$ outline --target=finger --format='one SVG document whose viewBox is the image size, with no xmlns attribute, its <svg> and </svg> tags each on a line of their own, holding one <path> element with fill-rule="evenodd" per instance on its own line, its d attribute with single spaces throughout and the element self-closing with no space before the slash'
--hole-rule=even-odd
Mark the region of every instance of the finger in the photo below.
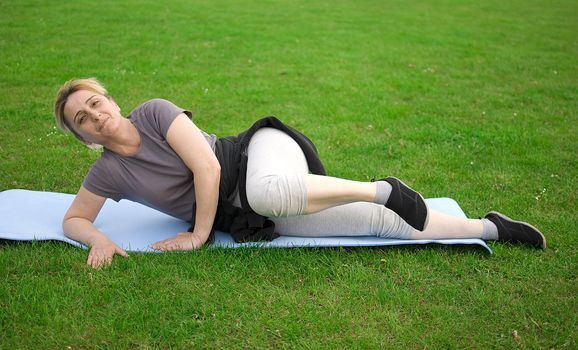
<svg viewBox="0 0 578 350">
<path fill-rule="evenodd" d="M 167 243 L 171 241 L 174 238 L 168 238 L 163 240 L 162 240 L 155 243 L 156 244 L 160 244 L 162 245 Z"/>
<path fill-rule="evenodd" d="M 104 257 L 102 266 L 107 266 L 111 265 L 113 258 L 112 256 L 107 256 L 105 257 Z"/>
<path fill-rule="evenodd" d="M 179 250 L 179 247 L 177 243 L 176 242 L 172 242 L 168 244 L 167 249 L 167 250 L 172 251 Z"/>
<path fill-rule="evenodd" d="M 151 245 L 152 248 L 158 250 L 167 244 L 168 239 L 160 241 L 159 241 Z"/>
<path fill-rule="evenodd" d="M 162 251 L 164 250 L 164 246 L 159 242 L 156 243 L 152 245 L 151 244 L 151 248 L 155 249 L 156 250 Z"/>
<path fill-rule="evenodd" d="M 94 259 L 93 267 L 99 269 L 103 266 L 104 262 L 104 258 L 103 254 L 97 254 Z"/>
<path fill-rule="evenodd" d="M 93 260 L 93 258 L 91 254 L 89 254 L 87 258 L 87 262 L 86 260 L 87 265 L 92 266 Z"/>
<path fill-rule="evenodd" d="M 112 256 L 108 255 L 104 253 L 102 253 L 98 255 L 95 261 L 94 267 L 98 269 L 108 266 L 112 263 Z"/>
<path fill-rule="evenodd" d="M 179 241 L 175 241 L 173 244 L 173 250 L 184 250 L 184 247 L 183 242 Z"/>
<path fill-rule="evenodd" d="M 95 256 L 93 256 L 90 261 L 90 266 L 95 269 L 99 269 L 101 265 L 98 258 Z"/>
<path fill-rule="evenodd" d="M 116 249 L 116 253 L 124 257 L 128 257 L 129 256 L 127 252 L 123 249 L 117 246 Z"/>
<path fill-rule="evenodd" d="M 98 261 L 100 266 L 105 266 L 110 263 L 115 252 L 115 249 L 108 249 L 104 251 L 100 251 L 98 255 Z"/>
<path fill-rule="evenodd" d="M 91 267 L 95 267 L 97 263 L 97 253 L 93 250 L 92 249 L 89 253 L 87 260 L 87 264 L 91 266 Z"/>
<path fill-rule="evenodd" d="M 177 242 L 176 239 L 172 238 L 168 240 L 167 239 L 166 245 L 167 247 L 172 246 L 170 247 L 174 247 Z"/>
</svg>

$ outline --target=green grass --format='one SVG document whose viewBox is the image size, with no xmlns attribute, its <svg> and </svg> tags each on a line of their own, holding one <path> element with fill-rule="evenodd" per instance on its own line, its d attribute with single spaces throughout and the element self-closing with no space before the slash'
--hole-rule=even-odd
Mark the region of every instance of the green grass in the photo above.
<svg viewBox="0 0 578 350">
<path fill-rule="evenodd" d="M 85 266 L 86 251 L 58 243 L 0 244 L 0 349 L 31 348 L 501 348 L 576 348 L 578 304 L 577 174 L 578 125 L 578 4 L 569 0 L 539 1 L 192 1 L 73 2 L 0 1 L 0 190 L 15 188 L 75 193 L 97 154 L 53 129 L 52 104 L 57 88 L 69 78 L 95 76 L 101 79 L 126 113 L 147 99 L 161 96 L 195 112 L 197 125 L 220 136 L 235 134 L 263 115 L 275 115 L 304 132 L 314 140 L 331 175 L 363 180 L 393 173 L 429 197 L 449 196 L 457 200 L 468 215 L 477 218 L 492 208 L 533 223 L 545 232 L 550 247 L 544 251 L 504 244 L 490 244 L 496 254 L 490 256 L 477 248 L 436 246 L 369 249 L 201 250 L 193 253 L 133 254 L 127 259 L 116 258 L 111 268 L 95 272 Z"/>
</svg>

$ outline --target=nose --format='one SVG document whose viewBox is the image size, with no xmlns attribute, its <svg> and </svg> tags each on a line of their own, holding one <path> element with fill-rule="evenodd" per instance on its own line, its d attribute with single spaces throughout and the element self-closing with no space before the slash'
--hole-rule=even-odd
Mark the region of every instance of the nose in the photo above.
<svg viewBox="0 0 578 350">
<path fill-rule="evenodd" d="M 92 118 L 94 121 L 98 121 L 99 120 L 101 116 L 100 112 L 93 112 L 91 113 L 90 113 L 92 117 Z"/>
</svg>

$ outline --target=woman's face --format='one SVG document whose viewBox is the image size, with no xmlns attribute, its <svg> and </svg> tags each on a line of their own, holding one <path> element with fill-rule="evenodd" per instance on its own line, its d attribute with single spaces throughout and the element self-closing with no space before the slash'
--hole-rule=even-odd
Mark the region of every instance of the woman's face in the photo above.
<svg viewBox="0 0 578 350">
<path fill-rule="evenodd" d="M 73 129 L 86 143 L 94 143 L 104 145 L 111 136 L 113 136 L 120 126 L 122 118 L 119 107 L 112 99 L 94 92 L 85 90 L 81 90 L 75 92 L 69 96 L 64 107 L 64 117 L 69 127 Z"/>
</svg>

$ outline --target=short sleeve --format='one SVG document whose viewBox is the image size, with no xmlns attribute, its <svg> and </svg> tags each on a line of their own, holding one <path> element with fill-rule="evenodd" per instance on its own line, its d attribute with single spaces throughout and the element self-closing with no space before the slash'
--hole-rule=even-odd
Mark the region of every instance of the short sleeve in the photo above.
<svg viewBox="0 0 578 350">
<path fill-rule="evenodd" d="M 153 122 L 163 138 L 166 138 L 166 135 L 170 126 L 177 116 L 182 113 L 186 114 L 191 119 L 193 114 L 189 111 L 181 108 L 167 100 L 161 99 L 154 99 L 149 101 L 145 105 L 145 112 L 147 118 Z"/>
<path fill-rule="evenodd" d="M 83 185 L 87 190 L 95 194 L 103 197 L 112 199 L 118 202 L 122 199 L 122 195 L 118 192 L 117 187 L 113 180 L 114 178 L 107 168 L 103 158 L 101 156 L 93 165 L 84 180 Z"/>
</svg>

